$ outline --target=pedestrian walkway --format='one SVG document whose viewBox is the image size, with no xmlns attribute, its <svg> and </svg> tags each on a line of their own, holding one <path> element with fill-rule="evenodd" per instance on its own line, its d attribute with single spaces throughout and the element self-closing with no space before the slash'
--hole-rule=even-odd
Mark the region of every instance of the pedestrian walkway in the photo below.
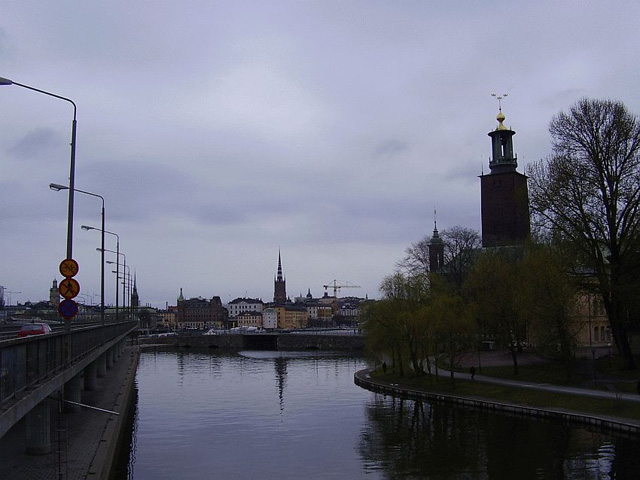
<svg viewBox="0 0 640 480">
<path fill-rule="evenodd" d="M 640 403 L 640 395 L 611 391 L 555 385 L 547 383 L 540 383 L 521 381 L 514 379 L 508 379 L 486 376 L 476 373 L 473 380 L 480 382 L 490 383 L 544 391 L 586 396 L 594 398 L 599 398 L 617 400 L 621 400 Z M 461 363 L 463 367 L 467 369 L 472 366 L 480 364 L 485 367 L 492 366 L 497 366 L 512 365 L 511 354 L 506 352 L 482 352 L 479 360 L 477 354 L 471 354 L 463 358 Z M 518 355 L 518 364 L 521 366 L 527 365 L 549 363 L 549 360 L 532 353 L 522 353 Z M 455 377 L 468 380 L 472 379 L 470 373 L 455 372 Z M 450 375 L 449 371 L 440 370 L 445 375 Z"/>
<path fill-rule="evenodd" d="M 485 409 L 496 410 L 552 419 L 576 421 L 601 427 L 612 428 L 637 434 L 640 430 L 640 421 L 638 420 L 607 415 L 598 415 L 558 408 L 540 408 L 514 404 L 494 399 L 468 395 L 430 392 L 428 388 L 424 390 L 407 387 L 397 383 L 388 382 L 379 378 L 373 378 L 369 375 L 374 369 L 370 368 L 355 373 L 355 383 L 364 388 L 386 394 L 397 396 L 402 396 L 429 401 L 443 401 Z M 466 373 L 454 372 L 455 378 L 471 381 L 497 384 L 517 388 L 521 388 L 611 400 L 615 402 L 627 402 L 635 404 L 640 403 L 640 395 L 539 383 L 505 379 L 477 374 Z M 495 356 L 482 359 L 483 366 L 494 365 L 504 365 L 504 359 L 499 359 Z M 525 358 L 525 362 L 536 363 L 545 361 L 533 355 Z M 450 376 L 450 371 L 440 369 L 437 374 L 445 379 Z"/>
<path fill-rule="evenodd" d="M 473 380 L 475 381 L 503 385 L 536 390 L 553 392 L 591 397 L 640 403 L 640 395 L 600 390 L 554 385 L 546 383 L 537 383 L 492 377 L 481 375 L 476 373 Z M 455 372 L 455 377 L 467 380 L 472 380 L 470 373 Z M 441 370 L 443 375 L 449 375 L 450 372 Z"/>
<path fill-rule="evenodd" d="M 58 399 L 50 397 L 52 431 L 51 432 L 52 453 L 44 455 L 26 455 L 26 451 L 24 418 L 0 439 L 0 479 L 23 480 L 65 480 L 102 479 L 114 445 L 113 441 L 116 437 L 115 426 L 119 420 L 118 415 L 109 412 L 114 411 L 122 414 L 127 404 L 135 376 L 137 361 L 137 347 L 126 346 L 122 355 L 107 372 L 106 376 L 97 380 L 95 390 L 82 392 L 82 403 L 105 411 L 83 408 L 76 412 L 58 413 Z M 61 446 L 63 454 L 58 453 Z"/>
</svg>

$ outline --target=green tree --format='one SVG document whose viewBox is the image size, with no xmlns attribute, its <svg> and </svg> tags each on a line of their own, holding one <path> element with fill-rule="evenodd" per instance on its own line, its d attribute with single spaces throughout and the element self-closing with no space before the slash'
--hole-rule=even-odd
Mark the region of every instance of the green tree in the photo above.
<svg viewBox="0 0 640 480">
<path fill-rule="evenodd" d="M 429 317 L 423 314 L 423 307 L 429 302 L 429 284 L 427 275 L 417 275 L 407 276 L 401 273 L 396 273 L 385 278 L 381 285 L 381 291 L 384 299 L 389 301 L 393 307 L 398 328 L 400 329 L 403 341 L 403 346 L 408 355 L 412 368 L 416 375 L 424 375 L 424 364 L 428 354 L 428 323 Z"/>
<path fill-rule="evenodd" d="M 458 295 L 452 295 L 445 293 L 441 293 L 434 296 L 429 306 L 429 315 L 433 321 L 433 335 L 438 346 L 438 350 L 446 360 L 450 373 L 451 382 L 454 382 L 454 369 L 458 366 L 462 354 L 469 350 L 475 337 L 475 326 L 471 316 L 468 304 Z"/>
<path fill-rule="evenodd" d="M 499 346 L 508 349 L 512 356 L 514 371 L 515 376 L 518 372 L 518 364 L 517 355 L 526 338 L 526 326 L 518 310 L 516 300 L 518 251 L 506 249 L 485 252 L 478 257 L 465 283 L 465 294 L 472 303 L 471 307 L 479 323 L 481 333 L 491 335 Z"/>
<path fill-rule="evenodd" d="M 529 171 L 531 208 L 537 222 L 575 250 L 577 267 L 591 272 L 596 282 L 591 282 L 602 296 L 618 351 L 624 358 L 628 369 L 636 369 L 626 330 L 630 320 L 638 322 L 638 315 L 636 299 L 639 291 L 637 279 L 640 271 L 640 121 L 618 101 L 582 99 L 569 109 L 569 113 L 561 112 L 551 120 L 549 129 L 552 139 L 552 153 L 550 157 L 533 165 Z"/>
<path fill-rule="evenodd" d="M 402 377 L 404 374 L 404 359 L 406 355 L 403 350 L 403 337 L 400 324 L 397 320 L 396 315 L 396 309 L 393 301 L 386 299 L 367 304 L 361 315 L 363 326 L 366 333 L 365 340 L 367 350 L 377 359 L 384 362 L 389 359 L 393 368 L 398 370 Z"/>
<path fill-rule="evenodd" d="M 568 275 L 565 264 L 558 252 L 547 246 L 538 245 L 529 247 L 523 260 L 518 266 L 517 275 L 519 288 L 515 292 L 516 307 L 524 323 L 528 338 L 542 352 L 554 355 L 559 353 L 561 359 L 567 366 L 567 372 L 571 374 L 571 366 L 575 348 L 575 338 L 580 329 L 575 320 L 577 292 L 574 277 Z"/>
</svg>

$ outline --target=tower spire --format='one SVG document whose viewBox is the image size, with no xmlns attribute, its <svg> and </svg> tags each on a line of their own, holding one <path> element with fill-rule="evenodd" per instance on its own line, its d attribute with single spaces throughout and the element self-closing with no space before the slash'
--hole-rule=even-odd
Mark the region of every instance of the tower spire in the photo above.
<svg viewBox="0 0 640 480">
<path fill-rule="evenodd" d="M 508 94 L 497 95 L 492 94 L 498 101 L 499 111 L 496 117 L 498 124 L 496 128 L 488 133 L 491 138 L 492 154 L 489 160 L 490 173 L 481 175 L 481 196 L 482 242 L 484 248 L 518 245 L 523 243 L 528 238 L 530 233 L 527 177 L 517 171 L 517 156 L 514 152 L 513 143 L 513 137 L 516 132 L 504 125 L 505 116 L 502 110 L 501 102 Z"/>
<path fill-rule="evenodd" d="M 286 281 L 284 277 L 282 269 L 281 253 L 279 248 L 278 259 L 278 264 L 277 273 L 276 277 L 274 281 L 274 303 L 279 304 L 284 304 L 286 301 Z"/>
<path fill-rule="evenodd" d="M 503 123 L 506 117 L 502 111 L 501 102 L 508 94 L 505 93 L 501 95 L 490 94 L 498 100 L 499 107 L 499 111 L 496 117 L 498 124 L 494 131 L 488 133 L 492 140 L 492 157 L 489 162 L 490 174 L 515 171 L 517 167 L 517 156 L 513 151 L 513 136 L 516 132 L 507 127 Z"/>
<path fill-rule="evenodd" d="M 278 259 L 277 276 L 277 281 L 282 281 L 283 279 L 282 267 L 281 262 L 281 253 L 279 249 Z"/>
</svg>

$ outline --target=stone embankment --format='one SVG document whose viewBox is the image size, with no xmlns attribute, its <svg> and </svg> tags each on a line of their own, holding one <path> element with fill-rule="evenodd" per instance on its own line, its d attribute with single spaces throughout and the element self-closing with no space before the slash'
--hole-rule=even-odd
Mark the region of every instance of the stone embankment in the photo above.
<svg viewBox="0 0 640 480">
<path fill-rule="evenodd" d="M 232 350 L 256 350 L 289 351 L 314 350 L 329 351 L 362 351 L 364 347 L 364 337 L 360 335 L 335 335 L 291 333 L 275 333 L 271 334 L 231 334 L 209 335 L 146 337 L 139 337 L 140 345 L 168 346 L 186 348 L 202 348 Z"/>
<path fill-rule="evenodd" d="M 372 378 L 370 374 L 373 369 L 366 369 L 355 373 L 354 380 L 356 385 L 371 391 L 400 398 L 405 398 L 415 400 L 420 400 L 433 403 L 446 403 L 470 407 L 485 411 L 501 412 L 509 414 L 559 421 L 574 425 L 589 425 L 594 426 L 604 431 L 611 431 L 624 432 L 634 435 L 640 434 L 640 421 L 630 419 L 586 414 L 584 413 L 559 409 L 545 409 L 498 402 L 488 399 L 466 396 L 457 396 L 406 388 L 399 385 Z"/>
</svg>

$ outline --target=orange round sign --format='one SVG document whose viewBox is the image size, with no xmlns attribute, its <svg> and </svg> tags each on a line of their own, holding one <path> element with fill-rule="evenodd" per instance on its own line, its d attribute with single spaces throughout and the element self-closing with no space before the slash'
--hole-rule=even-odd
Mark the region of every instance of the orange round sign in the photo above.
<svg viewBox="0 0 640 480">
<path fill-rule="evenodd" d="M 61 296 L 68 300 L 74 298 L 79 294 L 80 290 L 80 286 L 77 280 L 70 278 L 65 278 L 60 282 L 59 287 L 59 292 Z"/>
<path fill-rule="evenodd" d="M 79 264 L 73 259 L 69 258 L 64 260 L 60 263 L 59 270 L 63 276 L 68 278 L 73 277 L 78 273 L 79 269 Z"/>
</svg>

